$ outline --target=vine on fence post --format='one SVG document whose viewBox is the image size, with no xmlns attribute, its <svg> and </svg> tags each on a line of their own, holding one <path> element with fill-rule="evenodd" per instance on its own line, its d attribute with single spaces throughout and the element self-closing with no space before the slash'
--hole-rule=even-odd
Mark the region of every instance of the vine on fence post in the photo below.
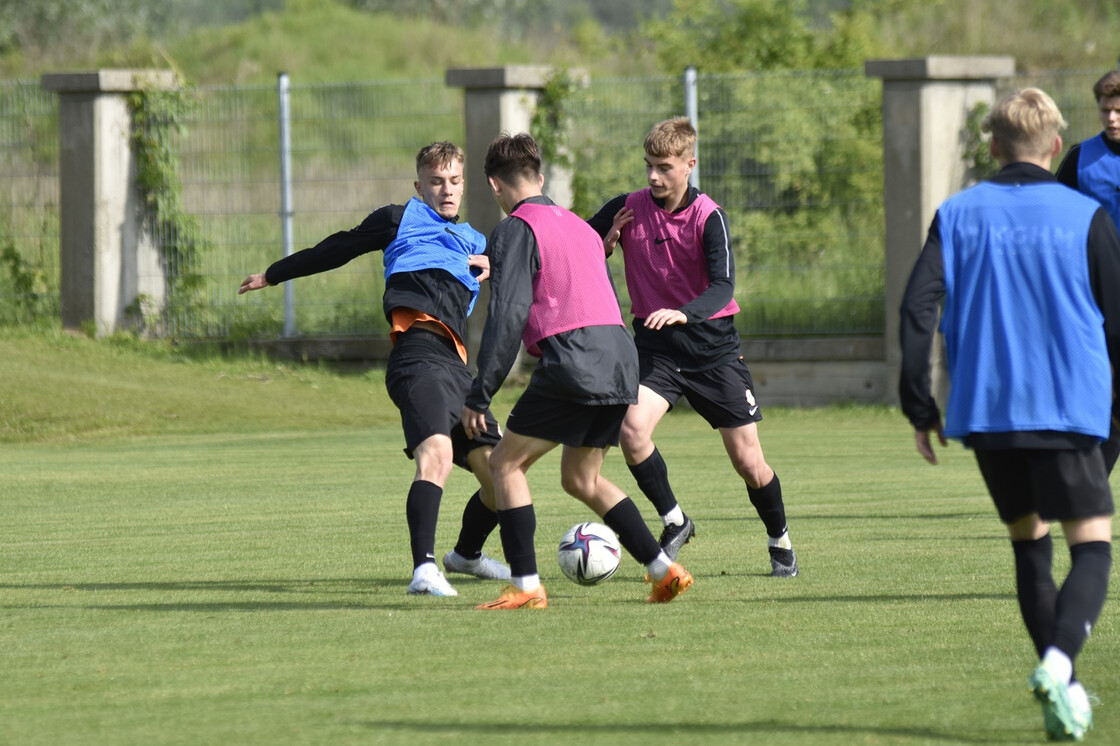
<svg viewBox="0 0 1120 746">
<path fill-rule="evenodd" d="M 137 179 L 145 212 L 145 219 L 158 246 L 167 282 L 167 296 L 165 316 L 186 309 L 200 310 L 199 292 L 202 285 L 202 277 L 197 271 L 197 259 L 205 243 L 199 237 L 198 224 L 182 210 L 179 159 L 174 137 L 182 133 L 182 114 L 190 103 L 188 94 L 181 89 L 170 90 L 140 90 L 130 93 L 128 99 L 133 121 L 132 142 L 137 165 Z M 149 299 L 136 298 L 134 306 L 143 316 L 147 316 Z M 150 318 L 141 318 L 145 325 L 150 326 Z"/>
<path fill-rule="evenodd" d="M 995 174 L 998 169 L 998 164 L 992 156 L 989 145 L 990 141 L 982 131 L 982 122 L 991 110 L 990 105 L 984 102 L 979 102 L 969 110 L 965 124 L 964 162 L 971 176 L 976 180 L 983 180 Z"/>
<path fill-rule="evenodd" d="M 551 76 L 540 93 L 530 121 L 530 133 L 537 143 L 543 161 L 557 167 L 572 171 L 573 211 L 580 213 L 587 199 L 586 181 L 579 174 L 574 172 L 574 160 L 570 146 L 570 116 L 567 109 L 567 104 L 580 83 L 567 69 L 561 69 Z"/>
</svg>

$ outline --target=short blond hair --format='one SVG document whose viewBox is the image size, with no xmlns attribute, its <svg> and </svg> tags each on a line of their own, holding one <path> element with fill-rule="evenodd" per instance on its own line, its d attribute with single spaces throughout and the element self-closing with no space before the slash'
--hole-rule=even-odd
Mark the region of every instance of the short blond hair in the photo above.
<svg viewBox="0 0 1120 746">
<path fill-rule="evenodd" d="M 689 118 L 682 116 L 678 116 L 659 122 L 652 127 L 646 137 L 644 144 L 644 148 L 647 155 L 657 158 L 680 157 L 690 157 L 694 154 L 697 137 L 697 133 Z"/>
<path fill-rule="evenodd" d="M 991 133 L 1000 146 L 1001 160 L 1012 162 L 1028 158 L 1048 157 L 1052 154 L 1054 139 L 1067 124 L 1055 102 L 1043 90 L 1036 88 L 1024 88 L 1002 98 L 982 122 L 982 131 Z"/>
<path fill-rule="evenodd" d="M 453 162 L 464 163 L 465 157 L 464 151 L 458 146 L 448 141 L 438 141 L 430 144 L 419 151 L 416 158 L 416 168 L 418 176 L 424 167 L 436 170 Z"/>
</svg>

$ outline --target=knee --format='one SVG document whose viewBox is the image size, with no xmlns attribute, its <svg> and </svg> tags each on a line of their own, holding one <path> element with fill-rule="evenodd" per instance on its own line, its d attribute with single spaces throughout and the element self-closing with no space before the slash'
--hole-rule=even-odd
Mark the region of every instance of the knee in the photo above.
<svg viewBox="0 0 1120 746">
<path fill-rule="evenodd" d="M 766 486 L 773 478 L 774 472 L 759 454 L 759 458 L 749 458 L 732 462 L 737 473 L 751 489 L 759 489 Z"/>
<path fill-rule="evenodd" d="M 561 473 L 561 488 L 569 495 L 583 500 L 592 492 L 591 487 L 586 478 L 581 475 L 575 474 L 567 474 Z"/>
<path fill-rule="evenodd" d="M 416 463 L 417 476 L 421 479 L 439 484 L 445 483 L 453 467 L 453 450 L 450 443 L 428 442 L 414 452 Z"/>
<path fill-rule="evenodd" d="M 648 429 L 629 420 L 625 420 L 622 425 L 619 436 L 620 446 L 627 461 L 631 463 L 639 463 L 652 452 L 651 437 Z"/>
<path fill-rule="evenodd" d="M 520 470 L 521 466 L 520 461 L 510 458 L 510 455 L 503 449 L 497 446 L 489 455 L 487 460 L 488 464 L 489 474 L 494 481 L 500 481 L 505 477 Z"/>
</svg>

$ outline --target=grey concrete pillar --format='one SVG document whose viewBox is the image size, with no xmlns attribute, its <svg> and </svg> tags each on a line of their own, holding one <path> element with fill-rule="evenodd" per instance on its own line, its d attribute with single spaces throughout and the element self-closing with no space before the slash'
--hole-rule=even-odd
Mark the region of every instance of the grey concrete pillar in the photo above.
<svg viewBox="0 0 1120 746">
<path fill-rule="evenodd" d="M 471 225 L 486 236 L 505 216 L 493 198 L 483 168 L 486 151 L 493 139 L 503 132 L 514 134 L 530 131 L 531 118 L 541 93 L 556 71 L 549 65 L 521 65 L 493 68 L 449 69 L 445 77 L 447 85 L 461 87 L 465 89 L 466 177 L 465 212 Z M 544 193 L 560 205 L 570 207 L 572 198 L 570 173 L 549 164 L 542 164 L 545 179 Z M 472 368 L 486 317 L 486 307 L 489 297 L 488 288 L 485 282 L 478 303 L 468 322 L 466 344 Z"/>
<path fill-rule="evenodd" d="M 883 79 L 884 204 L 886 225 L 885 288 L 887 388 L 888 400 L 896 404 L 901 355 L 898 341 L 900 304 L 909 274 L 924 242 L 931 221 L 941 201 L 970 184 L 964 157 L 966 122 L 970 111 L 979 103 L 994 103 L 996 80 L 1015 74 L 1015 58 L 1003 56 L 934 56 L 916 59 L 866 61 L 865 74 Z M 935 391 L 943 398 L 945 381 L 935 366 Z"/>
<path fill-rule="evenodd" d="M 138 90 L 170 89 L 176 85 L 172 71 L 148 70 L 101 70 L 93 72 L 42 75 L 41 87 L 59 93 L 60 169 L 60 298 L 62 323 L 65 328 L 81 328 L 92 322 L 100 335 L 120 329 L 126 320 L 126 310 L 143 295 L 162 308 L 166 291 L 163 268 L 157 248 L 145 231 L 131 142 L 132 120 L 127 101 L 128 94 Z"/>
</svg>

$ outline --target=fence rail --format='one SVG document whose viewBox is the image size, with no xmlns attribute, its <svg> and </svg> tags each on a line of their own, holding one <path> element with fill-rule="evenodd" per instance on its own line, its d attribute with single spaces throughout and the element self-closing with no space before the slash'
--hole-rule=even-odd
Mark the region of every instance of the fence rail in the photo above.
<svg viewBox="0 0 1120 746">
<path fill-rule="evenodd" d="M 740 330 L 747 336 L 882 334 L 884 328 L 881 85 L 858 71 L 696 75 L 699 186 L 727 210 L 736 254 Z M 277 87 L 236 86 L 192 89 L 181 117 L 184 125 L 177 137 L 183 208 L 191 217 L 198 251 L 167 272 L 198 277 L 185 297 L 145 321 L 153 333 L 178 338 L 275 337 L 284 330 L 283 293 L 235 294 L 239 281 L 248 273 L 262 270 L 283 254 Z M 357 224 L 377 205 L 405 201 L 413 192 L 415 151 L 432 140 L 464 141 L 462 91 L 435 80 L 320 85 L 289 84 L 293 243 L 296 250 Z M 58 99 L 32 82 L 0 84 L 0 323 L 23 323 L 36 316 L 58 315 Z M 642 141 L 651 123 L 686 111 L 684 77 L 594 78 L 567 101 L 576 211 L 587 217 L 611 197 L 645 186 Z M 303 335 L 386 335 L 380 301 L 383 283 L 380 257 L 363 257 L 336 271 L 301 280 L 294 285 L 294 332 Z M 1065 138 L 1071 144 L 1098 131 L 1090 89 L 1096 72 L 1053 72 L 1001 81 L 1003 90 L 1034 83 L 1052 93 L 1071 124 Z M 480 168 L 481 154 L 468 153 L 467 168 Z"/>
</svg>

